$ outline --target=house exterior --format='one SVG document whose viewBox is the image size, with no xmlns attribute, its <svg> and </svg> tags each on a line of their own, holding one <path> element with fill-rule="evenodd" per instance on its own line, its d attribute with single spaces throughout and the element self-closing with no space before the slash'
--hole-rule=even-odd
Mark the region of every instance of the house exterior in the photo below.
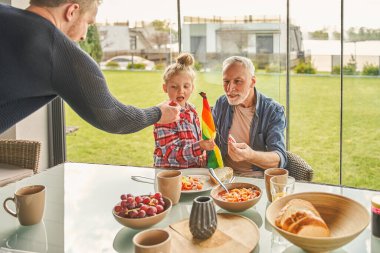
<svg viewBox="0 0 380 253">
<path fill-rule="evenodd" d="M 125 23 L 116 23 L 112 25 L 106 24 L 97 24 L 98 30 L 99 30 L 100 40 L 103 52 L 103 61 L 107 60 L 115 56 L 126 55 L 136 55 L 155 62 L 166 62 L 170 49 L 166 47 L 157 48 L 152 41 L 152 35 L 155 34 L 153 27 L 147 26 L 143 23 L 133 28 L 129 27 L 128 21 Z"/>
<path fill-rule="evenodd" d="M 284 64 L 286 53 L 286 23 L 281 21 L 280 17 L 274 18 L 255 18 L 252 16 L 246 16 L 242 18 L 231 19 L 216 17 L 212 18 L 184 17 L 182 32 L 183 51 L 191 52 L 199 62 L 207 66 L 212 67 L 213 61 L 219 61 L 231 55 L 243 55 L 253 59 L 260 67 L 264 67 L 269 64 Z M 290 48 L 290 53 L 292 62 L 303 56 L 302 37 L 299 27 L 291 25 L 290 32 L 291 43 Z"/>
</svg>

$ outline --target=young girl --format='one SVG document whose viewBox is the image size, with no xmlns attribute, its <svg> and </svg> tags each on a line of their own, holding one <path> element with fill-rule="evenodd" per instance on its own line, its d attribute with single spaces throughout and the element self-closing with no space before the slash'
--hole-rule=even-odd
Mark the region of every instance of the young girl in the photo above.
<svg viewBox="0 0 380 253">
<path fill-rule="evenodd" d="M 163 87 L 164 92 L 168 94 L 170 100 L 174 103 L 181 105 L 180 120 L 169 124 L 154 124 L 154 131 L 155 144 L 154 157 L 154 166 L 162 168 L 180 168 L 203 167 L 206 161 L 205 150 L 211 150 L 215 147 L 213 140 L 201 140 L 201 133 L 200 123 L 195 107 L 187 102 L 194 89 L 194 85 L 195 73 L 192 66 L 193 66 L 194 59 L 191 54 L 183 53 L 176 58 L 176 63 L 172 64 L 166 68 L 163 78 L 164 82 Z"/>
</svg>

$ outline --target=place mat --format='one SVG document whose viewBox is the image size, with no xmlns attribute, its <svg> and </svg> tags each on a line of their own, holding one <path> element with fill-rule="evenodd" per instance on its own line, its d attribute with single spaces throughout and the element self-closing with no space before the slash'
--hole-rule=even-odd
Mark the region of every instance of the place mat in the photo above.
<svg viewBox="0 0 380 253">
<path fill-rule="evenodd" d="M 224 213 L 220 214 L 217 214 L 218 226 L 213 236 L 206 240 L 201 240 L 193 238 L 189 228 L 189 220 L 187 219 L 176 223 L 169 226 L 172 237 L 172 253 L 181 252 L 194 252 L 207 253 L 216 252 L 221 253 L 226 252 L 251 252 L 256 246 L 259 240 L 259 230 L 254 222 L 249 219 L 242 216 L 228 213 Z"/>
</svg>

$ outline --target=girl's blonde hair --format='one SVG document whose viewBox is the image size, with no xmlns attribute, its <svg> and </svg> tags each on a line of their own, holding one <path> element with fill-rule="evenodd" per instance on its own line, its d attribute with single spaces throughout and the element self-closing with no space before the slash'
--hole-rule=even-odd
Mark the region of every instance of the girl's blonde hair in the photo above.
<svg viewBox="0 0 380 253">
<path fill-rule="evenodd" d="M 193 82 L 195 78 L 195 72 L 193 68 L 194 64 L 194 59 L 192 55 L 188 53 L 182 53 L 176 58 L 176 62 L 168 66 L 165 70 L 163 77 L 164 82 L 166 83 L 175 75 L 179 73 L 184 72 L 188 74 L 191 78 Z"/>
</svg>

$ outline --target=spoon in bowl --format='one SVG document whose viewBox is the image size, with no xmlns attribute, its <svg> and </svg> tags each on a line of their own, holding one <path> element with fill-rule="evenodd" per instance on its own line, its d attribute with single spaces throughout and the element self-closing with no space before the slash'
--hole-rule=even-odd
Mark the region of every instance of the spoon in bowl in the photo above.
<svg viewBox="0 0 380 253">
<path fill-rule="evenodd" d="M 216 175 L 213 168 L 208 168 L 209 171 L 213 178 L 214 177 L 215 179 L 224 190 L 228 193 L 229 193 L 228 189 L 227 188 Z"/>
</svg>

